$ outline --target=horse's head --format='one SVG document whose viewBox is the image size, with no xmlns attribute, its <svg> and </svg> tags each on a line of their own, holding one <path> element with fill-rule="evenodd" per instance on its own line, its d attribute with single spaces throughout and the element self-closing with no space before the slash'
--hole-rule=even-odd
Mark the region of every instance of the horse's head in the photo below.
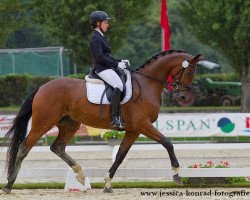
<svg viewBox="0 0 250 200">
<path fill-rule="evenodd" d="M 172 76 L 173 82 L 171 83 L 173 92 L 177 93 L 178 99 L 181 100 L 185 100 L 187 97 L 192 88 L 192 82 L 195 76 L 196 68 L 196 63 L 204 58 L 201 54 L 199 54 L 194 57 L 193 56 L 189 58 L 183 59 L 179 59 L 175 62 L 175 66 L 172 71 L 171 69 L 170 75 Z"/>
</svg>

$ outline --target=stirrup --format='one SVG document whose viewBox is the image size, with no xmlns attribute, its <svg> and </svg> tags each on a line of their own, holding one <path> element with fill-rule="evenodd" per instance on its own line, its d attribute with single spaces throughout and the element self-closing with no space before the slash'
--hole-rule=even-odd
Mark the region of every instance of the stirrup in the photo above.
<svg viewBox="0 0 250 200">
<path fill-rule="evenodd" d="M 110 126 L 116 128 L 123 129 L 124 128 L 124 124 L 121 117 L 119 116 L 120 117 L 116 117 L 111 121 Z"/>
</svg>

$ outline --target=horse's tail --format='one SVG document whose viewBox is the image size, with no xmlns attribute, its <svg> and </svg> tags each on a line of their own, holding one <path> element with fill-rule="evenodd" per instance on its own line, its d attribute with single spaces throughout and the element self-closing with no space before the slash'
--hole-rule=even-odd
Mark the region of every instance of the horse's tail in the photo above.
<svg viewBox="0 0 250 200">
<path fill-rule="evenodd" d="M 6 163 L 6 169 L 8 169 L 8 175 L 10 175 L 15 164 L 16 158 L 18 151 L 18 149 L 20 145 L 24 140 L 25 139 L 27 130 L 28 122 L 32 115 L 32 104 L 34 97 L 37 92 L 39 88 L 35 90 L 34 90 L 24 102 L 22 106 L 14 120 L 13 119 L 12 125 L 10 129 L 3 138 L 7 139 L 11 137 L 10 145 L 8 149 Z"/>
</svg>

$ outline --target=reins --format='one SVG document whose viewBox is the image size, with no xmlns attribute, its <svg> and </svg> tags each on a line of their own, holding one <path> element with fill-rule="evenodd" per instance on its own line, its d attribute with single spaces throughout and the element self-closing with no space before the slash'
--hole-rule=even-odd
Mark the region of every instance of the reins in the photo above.
<svg viewBox="0 0 250 200">
<path fill-rule="evenodd" d="M 166 82 L 160 80 L 147 75 L 141 73 L 135 70 L 129 69 L 131 68 L 126 68 L 127 70 L 133 73 L 136 73 L 142 76 L 147 77 L 147 78 L 161 83 L 162 84 L 166 84 Z M 170 83 L 167 82 L 169 86 Z"/>
<path fill-rule="evenodd" d="M 187 91 L 191 90 L 191 87 L 183 84 L 181 82 L 182 77 L 186 67 L 188 66 L 184 67 L 182 66 L 173 77 L 173 79 L 179 74 L 180 74 L 179 78 L 172 83 L 171 83 L 167 81 L 162 81 L 153 77 L 146 75 L 137 71 L 138 70 L 133 70 L 128 67 L 129 68 L 125 68 L 129 71 L 133 73 L 134 73 L 138 74 L 147 78 L 158 82 L 164 85 L 165 86 L 172 86 L 173 91 L 176 92 L 180 92 L 179 87 L 180 86 L 186 88 L 186 90 L 180 90 L 183 91 Z M 186 61 L 188 64 L 189 65 L 195 68 L 195 66 L 194 66 L 190 63 Z"/>
</svg>

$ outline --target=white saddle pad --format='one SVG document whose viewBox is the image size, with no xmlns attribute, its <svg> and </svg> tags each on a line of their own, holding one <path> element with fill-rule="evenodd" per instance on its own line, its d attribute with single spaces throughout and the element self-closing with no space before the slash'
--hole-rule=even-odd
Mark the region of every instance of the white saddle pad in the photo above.
<svg viewBox="0 0 250 200">
<path fill-rule="evenodd" d="M 101 97 L 105 88 L 105 84 L 93 83 L 88 82 L 85 78 L 86 82 L 87 92 L 87 97 L 90 102 L 96 104 L 100 104 L 101 100 Z M 128 70 L 125 70 L 127 75 L 126 88 L 126 95 L 123 100 L 122 100 L 120 104 L 124 104 L 131 98 L 132 94 L 131 74 Z M 107 98 L 106 94 L 105 92 L 102 103 L 105 104 L 110 104 L 110 103 Z"/>
</svg>

